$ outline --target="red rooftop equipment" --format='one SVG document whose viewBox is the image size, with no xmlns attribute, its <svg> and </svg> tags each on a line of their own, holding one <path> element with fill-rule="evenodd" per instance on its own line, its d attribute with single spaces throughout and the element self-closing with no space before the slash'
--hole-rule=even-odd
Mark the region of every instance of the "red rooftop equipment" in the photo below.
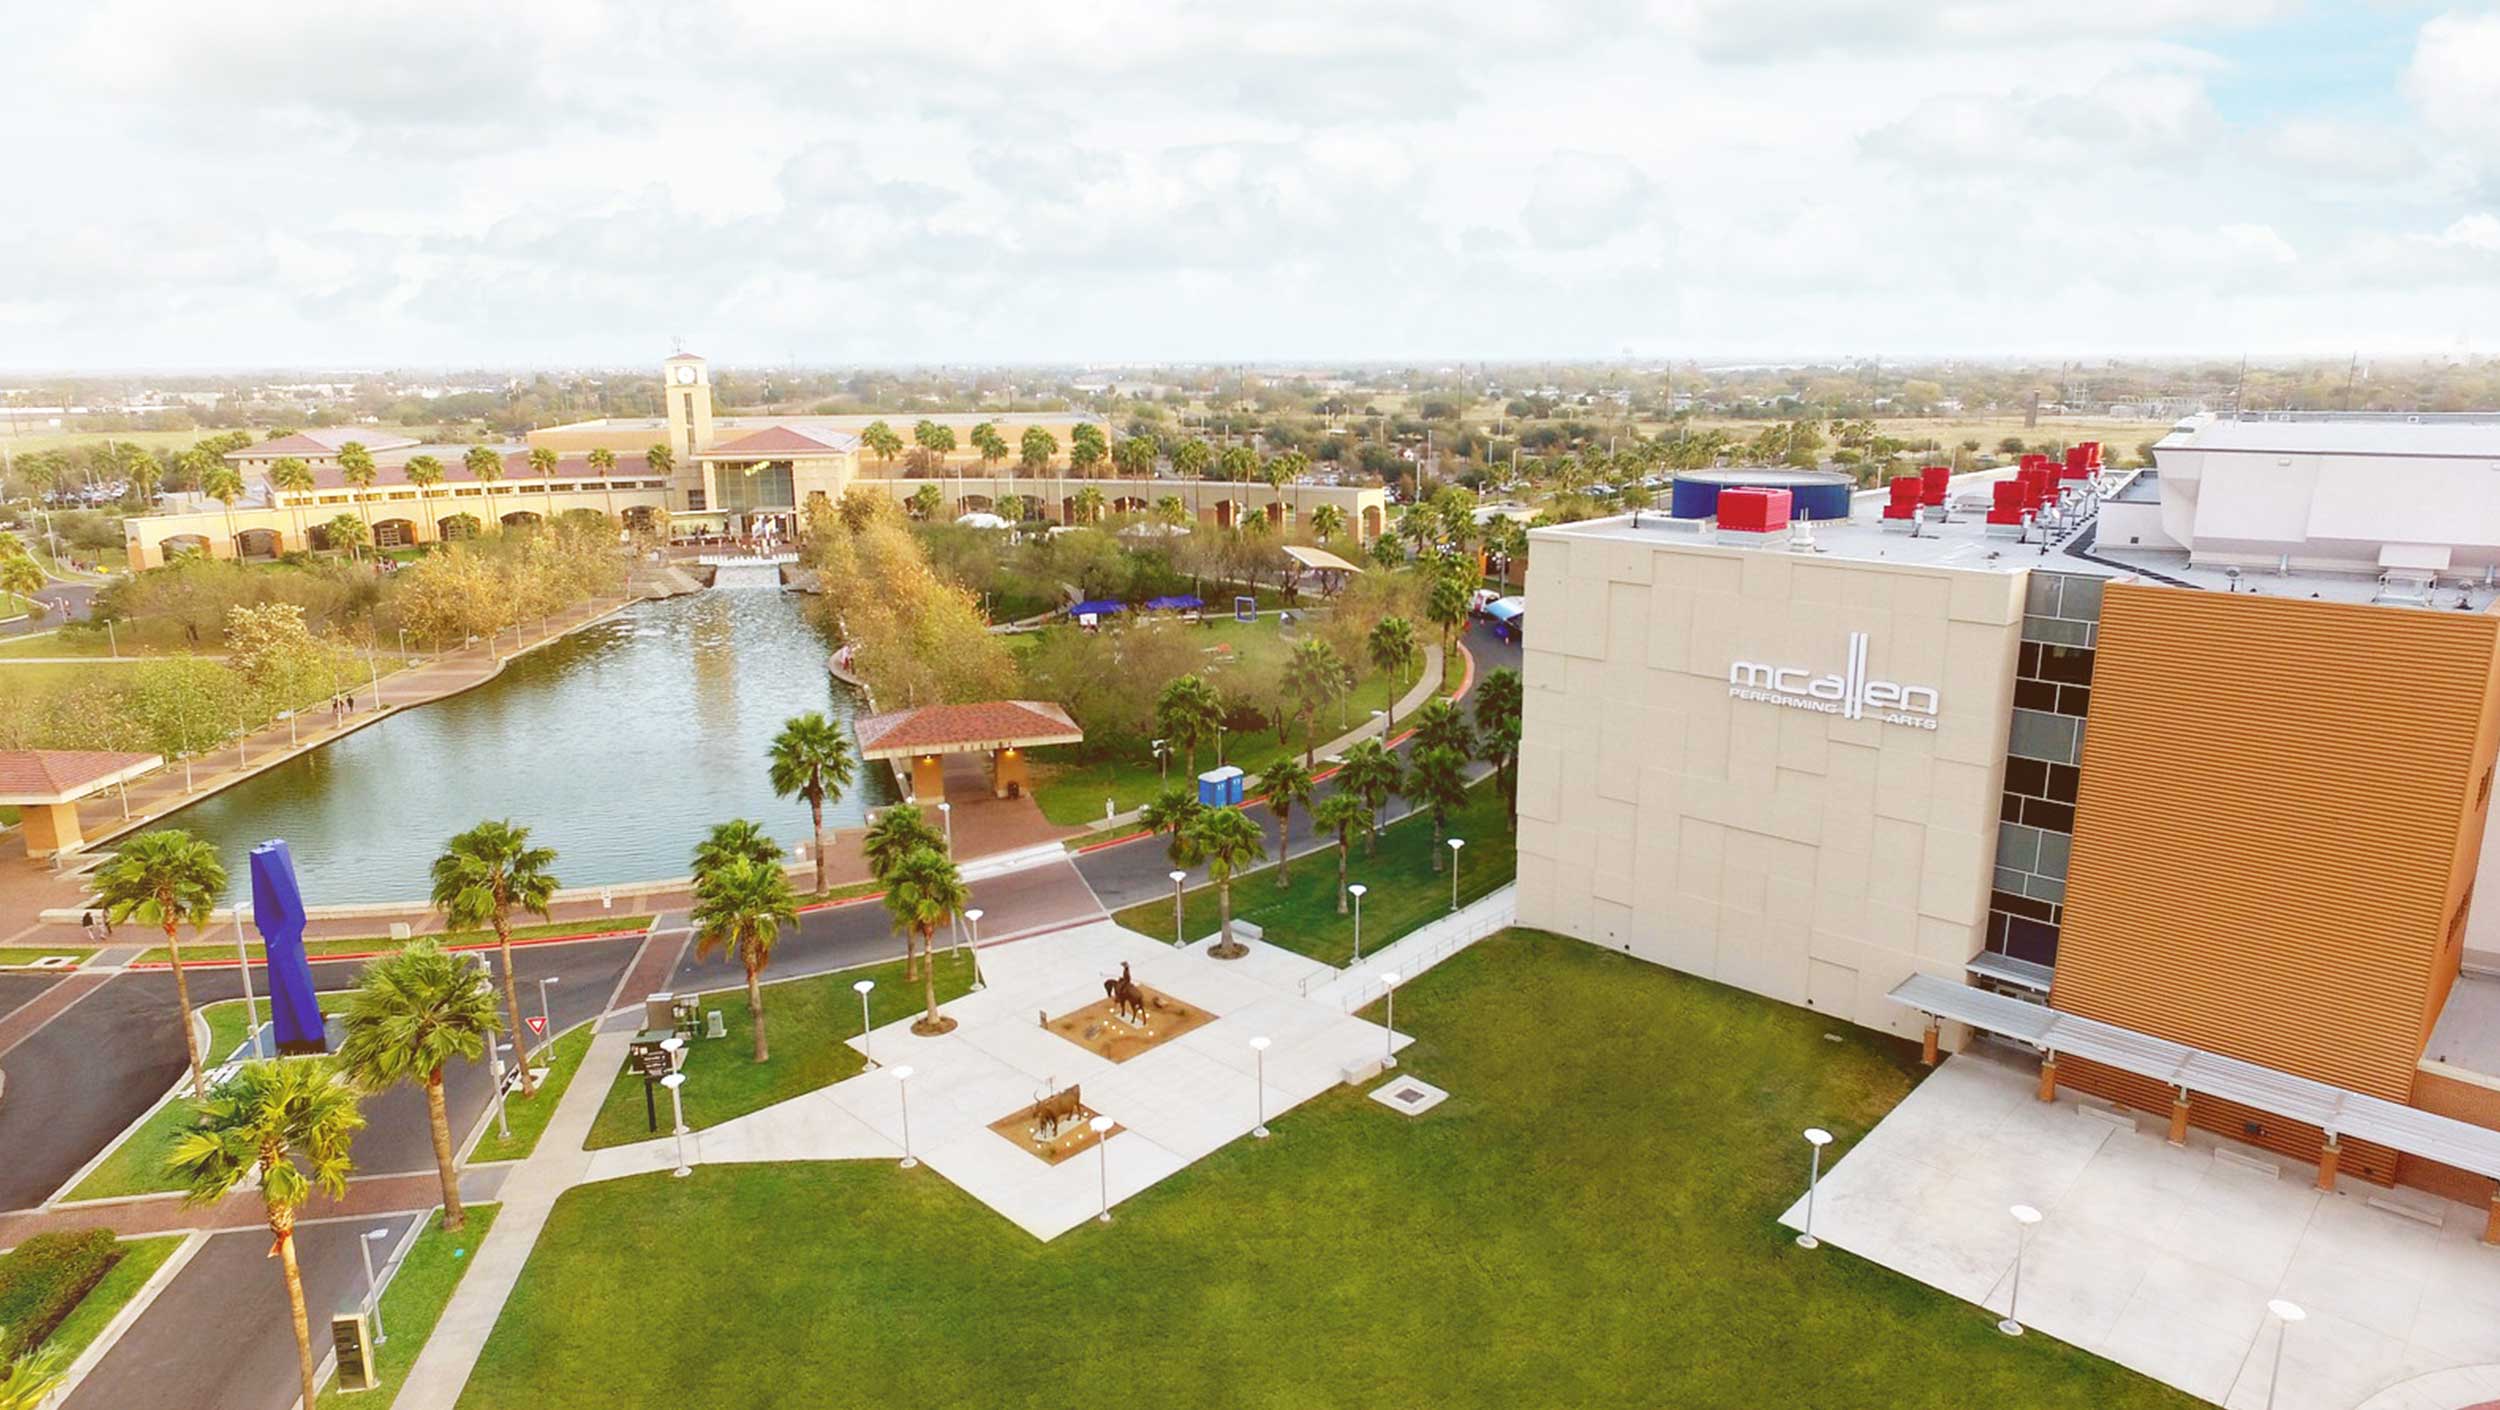
<svg viewBox="0 0 2500 1410">
<path fill-rule="evenodd" d="M 2026 522 L 2025 501 L 2025 487 L 2018 478 L 1995 481 L 1992 485 L 1992 506 L 1986 517 L 1987 524 L 2020 526 Z"/>
<path fill-rule="evenodd" d="M 1924 486 L 1923 477 L 1904 474 L 1892 478 L 1888 483 L 1889 500 L 1882 510 L 1881 517 L 1888 520 L 1906 520 L 1915 518 Z"/>
<path fill-rule="evenodd" d="M 1718 494 L 1716 510 L 1719 528 L 1727 531 L 1753 533 L 1770 533 L 1787 528 L 1790 522 L 1791 494 L 1787 489 L 1759 487 L 1730 487 Z"/>
<path fill-rule="evenodd" d="M 1948 467 L 1940 465 L 1927 465 L 1920 468 L 1919 477 L 1921 483 L 1920 504 L 1931 507 L 1945 506 L 1949 487 L 1950 471 Z"/>
</svg>

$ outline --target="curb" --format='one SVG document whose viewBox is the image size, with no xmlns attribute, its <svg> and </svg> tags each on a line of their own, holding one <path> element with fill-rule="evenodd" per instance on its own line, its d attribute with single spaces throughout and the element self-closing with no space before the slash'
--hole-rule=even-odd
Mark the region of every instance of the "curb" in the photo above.
<svg viewBox="0 0 2500 1410">
<path fill-rule="evenodd" d="M 614 939 L 647 934 L 646 929 L 636 928 L 540 937 L 517 938 L 510 942 L 514 948 Z M 306 956 L 309 963 L 368 960 L 398 953 L 397 948 Z M 219 958 L 212 960 L 184 960 L 185 970 L 235 968 L 239 961 Z M 488 940 L 443 947 L 447 952 L 458 953 L 499 950 L 501 942 Z M 147 972 L 170 971 L 170 961 L 144 961 L 125 965 L 126 972 Z M 409 943 L 428 938 L 422 935 L 411 935 Z"/>
</svg>

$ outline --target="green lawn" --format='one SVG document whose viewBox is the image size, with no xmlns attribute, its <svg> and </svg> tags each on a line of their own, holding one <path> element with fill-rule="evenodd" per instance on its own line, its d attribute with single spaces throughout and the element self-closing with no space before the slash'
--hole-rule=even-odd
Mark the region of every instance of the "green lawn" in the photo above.
<svg viewBox="0 0 2500 1410">
<path fill-rule="evenodd" d="M 652 915 L 604 917 L 513 927 L 512 936 L 516 940 L 648 929 Z M 382 935 L 306 941 L 305 951 L 311 957 L 365 954 L 392 951 L 408 943 Z M 232 961 L 231 929 L 222 947 L 214 939 L 185 941 L 183 948 L 187 960 Z M 443 932 L 416 936 L 411 939 L 433 939 L 446 947 L 490 945 L 497 939 L 491 930 Z M 171 955 L 160 945 L 143 952 L 135 962 L 167 963 Z M 263 944 L 252 940 L 245 947 L 255 961 L 266 960 Z"/>
<path fill-rule="evenodd" d="M 1380 834 L 1377 857 L 1366 857 L 1362 837 L 1354 839 L 1347 879 L 1368 886 L 1361 911 L 1366 954 L 1449 912 L 1451 893 L 1445 845 L 1443 873 L 1431 873 L 1432 832 L 1429 817 L 1416 815 L 1391 823 Z M 1277 888 L 1273 865 L 1238 877 L 1233 884 L 1234 917 L 1260 925 L 1268 942 L 1341 968 L 1353 958 L 1353 916 L 1336 914 L 1336 855 L 1332 847 L 1293 859 L 1287 887 Z M 1488 781 L 1471 789 L 1468 806 L 1454 815 L 1445 835 L 1463 838 L 1458 897 L 1463 905 L 1512 881 L 1516 872 L 1516 835 L 1508 829 L 1501 793 Z M 1123 926 L 1163 940 L 1173 936 L 1173 911 L 1169 897 L 1123 909 L 1112 918 Z M 1184 933 L 1192 941 L 1215 931 L 1219 921 L 1217 891 L 1204 885 L 1184 895 Z"/>
<path fill-rule="evenodd" d="M 508 1140 L 501 1137 L 490 1122 L 467 1158 L 467 1164 L 526 1159 L 532 1152 L 584 1058 L 593 1036 L 594 1025 L 585 1024 L 558 1038 L 552 1048 L 553 1058 L 549 1074 L 529 1101 L 515 1098 L 507 1103 L 506 1119 L 511 1134 Z"/>
<path fill-rule="evenodd" d="M 465 1205 L 465 1226 L 458 1234 L 446 1234 L 430 1216 L 401 1266 L 385 1288 L 381 1302 L 381 1320 L 390 1340 L 375 1348 L 375 1363 L 381 1379 L 379 1402 L 340 1388 L 334 1379 L 320 1392 L 316 1410 L 338 1410 L 351 1405 L 360 1410 L 386 1410 L 395 1401 L 401 1379 L 422 1349 L 500 1209 L 498 1205 Z"/>
<path fill-rule="evenodd" d="M 924 1006 L 922 982 L 904 983 L 902 961 L 897 961 L 764 986 L 764 1002 L 770 1061 L 760 1065 L 752 1061 L 752 1031 L 743 988 L 704 994 L 702 1007 L 722 1011 L 728 1036 L 717 1040 L 698 1040 L 686 1061 L 685 1112 L 688 1127 L 701 1130 L 856 1075 L 865 1066 L 859 1054 L 843 1041 L 860 1033 L 859 1001 L 851 986 L 862 977 L 876 981 L 871 998 L 872 1025 L 879 1026 L 917 1014 Z M 653 1138 L 647 1127 L 643 1078 L 620 1070 L 584 1144 L 589 1150 Z M 941 1004 L 969 990 L 970 962 L 940 950 L 936 993 Z M 658 1091 L 656 1108 L 662 1134 L 669 1130 L 668 1094 Z"/>
<path fill-rule="evenodd" d="M 186 1076 L 182 1093 L 159 1106 L 70 1191 L 66 1200 L 90 1200 L 178 1190 L 183 1185 L 166 1171 L 166 1161 L 193 1117 Z M 212 1067 L 225 1061 L 247 1040 L 245 1005 L 238 999 L 205 1006 L 200 1012 L 208 1018 L 211 1036 L 203 1058 Z M 265 1022 L 269 1011 L 264 997 L 257 1008 Z"/>
<path fill-rule="evenodd" d="M 47 1338 L 47 1344 L 61 1349 L 65 1365 L 75 1360 L 97 1337 L 186 1239 L 183 1234 L 124 1240 L 122 1256 Z"/>
<path fill-rule="evenodd" d="M 62 948 L 40 947 L 14 947 L 0 946 L 0 968 L 29 965 L 36 960 L 63 956 L 83 960 L 96 952 L 93 946 Z"/>
<path fill-rule="evenodd" d="M 1116 1220 L 1038 1243 L 928 1169 L 871 1161 L 723 1166 L 581 1186 L 563 1195 L 459 1402 L 462 1407 L 1033 1405 L 1136 1392 L 1173 1406 L 1956 1407 L 2001 1405 L 2033 1410 L 2188 1410 L 2199 1402 L 2044 1336 L 2001 1337 L 1988 1313 L 1836 1249 L 1801 1251 L 1775 1219 L 1803 1184 L 1802 1127 L 1831 1128 L 1841 1157 L 1918 1079 L 1914 1047 L 1854 1028 L 1828 1043 L 1829 1019 L 1558 937 L 1512 931 L 1460 954 L 1404 987 L 1398 1017 L 1418 1038 L 1402 1066 L 1453 1093 L 1429 1115 L 1404 1119 L 1343 1088 L 1273 1121 L 1275 1140 L 1236 1142 L 1118 1207 Z M 667 1348 L 655 1350 L 649 1266 L 666 1262 Z"/>
</svg>

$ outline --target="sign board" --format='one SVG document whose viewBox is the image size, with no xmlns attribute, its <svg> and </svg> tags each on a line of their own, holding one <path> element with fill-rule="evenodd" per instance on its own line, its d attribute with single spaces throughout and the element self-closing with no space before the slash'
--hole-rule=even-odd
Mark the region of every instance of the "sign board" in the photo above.
<svg viewBox="0 0 2500 1410">
<path fill-rule="evenodd" d="M 1234 603 L 1236 620 L 1245 623 L 1254 622 L 1256 615 L 1256 600 L 1254 596 L 1236 596 Z"/>
<path fill-rule="evenodd" d="M 648 1081 L 656 1081 L 674 1071 L 670 1053 L 660 1046 L 661 1041 L 675 1034 L 664 1030 L 645 1030 L 632 1041 L 629 1061 L 631 1070 Z"/>
<path fill-rule="evenodd" d="M 1934 687 L 1904 684 L 1873 678 L 1868 671 L 1868 635 L 1862 632 L 1850 634 L 1842 672 L 1821 674 L 1809 669 L 1741 660 L 1732 662 L 1728 674 L 1729 695 L 1734 698 L 1809 710 L 1850 720 L 1865 719 L 1934 731 L 1938 728 L 1939 693 Z"/>
<path fill-rule="evenodd" d="M 330 1324 L 336 1359 L 336 1382 L 342 1390 L 352 1392 L 374 1389 L 379 1383 L 374 1365 L 367 1317 L 360 1311 L 335 1313 Z"/>
<path fill-rule="evenodd" d="M 525 1015 L 524 1022 L 533 1035 L 543 1037 L 546 1030 L 546 1018 L 542 1015 Z"/>
</svg>

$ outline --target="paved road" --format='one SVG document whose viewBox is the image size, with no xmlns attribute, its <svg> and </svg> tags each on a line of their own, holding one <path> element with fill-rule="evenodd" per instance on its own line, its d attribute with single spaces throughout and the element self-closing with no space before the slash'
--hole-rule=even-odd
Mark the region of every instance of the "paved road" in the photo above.
<svg viewBox="0 0 2500 1410">
<path fill-rule="evenodd" d="M 62 977 L 56 974 L 8 973 L 0 975 L 0 1016 L 4 1016 L 46 991 Z"/>
<path fill-rule="evenodd" d="M 280 1410 L 298 1404 L 298 1366 L 284 1287 L 266 1230 L 248 1230 L 211 1236 L 66 1401 L 62 1410 Z M 327 1346 L 329 1315 L 359 1302 L 364 1291 L 362 1263 L 354 1242 L 363 1231 L 388 1227 L 395 1236 L 377 1246 L 386 1251 L 420 1215 L 404 1214 L 300 1226 L 296 1239 L 317 1363 Z"/>
<path fill-rule="evenodd" d="M 0 1093 L 0 1148 L 10 1155 L 0 1166 L 0 1210 L 37 1205 L 151 1107 L 187 1070 L 170 972 L 117 975 L 0 1059 L 8 1080 Z M 516 952 L 526 1012 L 536 1012 L 535 979 L 545 974 L 561 977 L 549 994 L 558 1031 L 600 1012 L 640 939 L 628 939 L 520 947 Z M 421 1090 L 403 1086 L 370 1099 L 353 1154 L 359 1176 L 430 1169 L 433 1161 Z M 456 1136 L 484 1111 L 492 1087 L 481 1064 L 457 1064 L 447 1075 L 447 1102 Z M 195 1005 L 241 996 L 234 969 L 192 970 L 190 987 Z M 333 960 L 312 965 L 316 989 L 327 992 L 353 987 L 361 963 Z M 266 971 L 255 968 L 255 992 L 266 995 Z"/>
<path fill-rule="evenodd" d="M 60 627 L 67 620 L 83 620 L 89 613 L 93 597 L 101 584 L 84 582 L 56 582 L 48 582 L 35 596 L 51 609 L 38 616 L 30 615 L 27 620 L 0 626 L 0 636 L 11 636 Z"/>
</svg>

